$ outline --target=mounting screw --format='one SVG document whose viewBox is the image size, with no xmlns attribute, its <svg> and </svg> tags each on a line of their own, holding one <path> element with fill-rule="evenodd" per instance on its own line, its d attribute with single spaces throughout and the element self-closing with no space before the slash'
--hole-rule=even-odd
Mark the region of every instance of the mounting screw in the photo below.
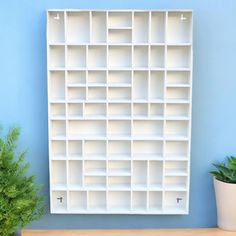
<svg viewBox="0 0 236 236">
<path fill-rule="evenodd" d="M 61 204 L 63 200 L 63 197 L 59 197 L 59 198 L 56 199 L 60 201 Z"/>
<path fill-rule="evenodd" d="M 181 198 L 176 198 L 177 203 L 178 203 L 179 205 L 180 201 L 184 200 Z"/>
</svg>

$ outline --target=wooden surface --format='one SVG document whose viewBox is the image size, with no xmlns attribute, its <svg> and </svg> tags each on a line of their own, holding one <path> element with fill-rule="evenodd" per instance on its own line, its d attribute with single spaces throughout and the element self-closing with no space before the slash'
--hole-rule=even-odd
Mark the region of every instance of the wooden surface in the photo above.
<svg viewBox="0 0 236 236">
<path fill-rule="evenodd" d="M 218 229 L 214 228 L 210 228 L 208 229 L 152 229 L 118 230 L 22 230 L 22 236 L 236 236 L 236 232 L 233 232 L 225 231 Z"/>
</svg>

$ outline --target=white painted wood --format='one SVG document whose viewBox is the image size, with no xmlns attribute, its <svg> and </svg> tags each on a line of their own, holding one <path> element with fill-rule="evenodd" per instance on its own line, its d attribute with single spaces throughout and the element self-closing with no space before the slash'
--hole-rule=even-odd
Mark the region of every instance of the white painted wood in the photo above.
<svg viewBox="0 0 236 236">
<path fill-rule="evenodd" d="M 78 10 L 71 9 L 62 10 L 48 10 L 47 31 L 48 86 L 49 148 L 50 186 L 50 204 L 52 213 L 115 214 L 187 214 L 189 206 L 189 182 L 192 86 L 192 12 L 188 10 Z"/>
</svg>

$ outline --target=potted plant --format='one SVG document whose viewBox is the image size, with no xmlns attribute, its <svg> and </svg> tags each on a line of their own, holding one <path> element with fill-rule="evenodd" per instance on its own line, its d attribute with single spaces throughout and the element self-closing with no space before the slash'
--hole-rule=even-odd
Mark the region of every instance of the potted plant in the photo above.
<svg viewBox="0 0 236 236">
<path fill-rule="evenodd" d="M 41 187 L 35 184 L 35 176 L 27 176 L 27 169 L 29 168 L 29 164 L 25 164 L 24 159 L 26 155 L 26 151 L 18 152 L 17 145 L 17 141 L 19 137 L 20 133 L 19 128 L 14 127 L 8 131 L 5 137 L 0 137 L 0 235 L 5 236 L 14 235 L 14 234 L 18 228 L 23 227 L 35 220 L 38 220 L 44 213 L 44 199 L 39 194 Z"/>
<path fill-rule="evenodd" d="M 216 198 L 217 210 L 217 216 L 218 226 L 223 229 L 225 230 L 236 231 L 236 206 L 235 202 L 236 198 L 236 157 L 230 156 L 231 157 L 227 157 L 226 161 L 223 163 L 217 164 L 213 164 L 216 168 L 216 170 L 210 172 L 214 177 L 214 185 Z"/>
</svg>

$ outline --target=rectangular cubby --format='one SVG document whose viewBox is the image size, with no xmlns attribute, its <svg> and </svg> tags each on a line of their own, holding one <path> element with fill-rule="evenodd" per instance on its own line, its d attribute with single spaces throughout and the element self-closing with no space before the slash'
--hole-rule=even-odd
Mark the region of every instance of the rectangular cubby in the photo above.
<svg viewBox="0 0 236 236">
<path fill-rule="evenodd" d="M 190 12 L 169 12 L 168 15 L 168 19 L 167 38 L 167 42 L 170 43 L 175 44 L 182 43 L 191 43 L 192 32 L 192 13 Z"/>
<path fill-rule="evenodd" d="M 64 13 L 65 12 L 49 12 L 48 17 L 48 30 L 49 28 L 48 35 L 48 41 L 51 43 L 61 43 L 65 42 L 65 34 L 64 30 L 65 28 L 64 23 L 65 25 L 64 18 L 65 20 Z"/>
<path fill-rule="evenodd" d="M 192 80 L 192 12 L 187 10 L 63 10 L 48 11 L 47 17 L 48 110 L 49 132 L 49 165 L 50 169 L 51 213 L 62 214 L 186 214 L 188 209 L 191 124 Z"/>
<path fill-rule="evenodd" d="M 56 46 L 50 46 L 49 49 L 49 59 L 48 61 L 49 67 L 53 69 L 53 68 L 57 69 L 58 68 L 64 68 L 65 66 L 65 47 L 63 46 L 58 46 L 54 45 Z"/>
<path fill-rule="evenodd" d="M 105 43 L 106 41 L 106 28 L 107 24 L 106 19 L 106 13 L 104 12 L 92 12 L 92 32 L 91 39 L 92 43 Z"/>
<path fill-rule="evenodd" d="M 148 72 L 135 71 L 133 77 L 133 99 L 136 100 L 147 100 L 148 98 Z"/>
<path fill-rule="evenodd" d="M 153 160 L 162 159 L 163 157 L 163 142 L 161 141 L 133 141 L 133 158 L 136 159 Z"/>
<path fill-rule="evenodd" d="M 100 159 L 98 158 L 104 159 L 106 156 L 106 143 L 105 141 L 91 140 L 86 140 L 84 143 L 84 157 L 87 159 Z"/>
<path fill-rule="evenodd" d="M 133 43 L 148 43 L 149 39 L 149 35 L 148 31 L 149 27 L 149 12 L 135 12 L 134 15 L 133 36 Z"/>
<path fill-rule="evenodd" d="M 166 214 L 176 214 L 180 213 L 185 214 L 187 213 L 187 205 L 186 207 L 187 201 L 187 195 L 185 191 L 167 191 L 165 192 L 164 205 L 164 211 L 168 213 Z"/>
<path fill-rule="evenodd" d="M 82 187 L 82 180 L 83 176 L 82 167 L 82 161 L 72 160 L 74 161 L 69 161 L 69 165 L 68 169 L 69 175 L 69 186 L 72 187 Z"/>
<path fill-rule="evenodd" d="M 132 31 L 129 29 L 109 29 L 108 34 L 108 43 L 113 44 L 114 44 L 131 43 L 132 41 Z"/>
<path fill-rule="evenodd" d="M 108 55 L 109 59 L 108 64 L 109 67 L 131 67 L 132 63 L 132 48 L 129 46 L 109 46 L 108 49 Z"/>
<path fill-rule="evenodd" d="M 179 69 L 190 68 L 191 64 L 191 59 L 190 61 L 191 53 L 191 47 L 187 46 L 168 46 L 167 49 L 167 58 L 166 67 L 169 69 Z"/>
<path fill-rule="evenodd" d="M 74 159 L 79 158 L 79 160 L 82 156 L 82 143 L 81 141 L 71 140 L 68 143 L 68 151 L 69 157 L 70 159 Z"/>
<path fill-rule="evenodd" d="M 79 85 L 85 85 L 86 83 L 86 72 L 84 71 L 68 71 L 67 76 L 68 86 Z"/>
<path fill-rule="evenodd" d="M 106 65 L 106 46 L 89 46 L 88 49 L 88 59 L 87 66 L 90 67 L 94 68 L 101 67 L 105 67 Z"/>
<path fill-rule="evenodd" d="M 80 67 L 84 68 L 86 65 L 86 47 L 84 46 L 68 46 L 67 51 L 67 67 L 72 68 L 77 67 L 75 68 L 80 68 Z"/>
<path fill-rule="evenodd" d="M 112 160 L 121 159 L 121 160 L 126 159 L 130 159 L 131 157 L 131 142 L 129 141 L 123 141 L 113 140 L 108 142 L 108 158 Z"/>
<path fill-rule="evenodd" d="M 69 194 L 69 207 L 70 211 L 74 212 L 79 211 L 85 211 L 87 208 L 87 195 L 86 191 L 70 191 Z"/>
<path fill-rule="evenodd" d="M 98 117 L 102 117 L 106 116 L 106 104 L 104 103 L 85 103 L 84 110 L 84 116 L 87 117 L 94 117 L 94 118 Z"/>
<path fill-rule="evenodd" d="M 67 15 L 67 43 L 76 44 L 88 43 L 90 40 L 90 30 L 89 32 L 90 26 L 90 21 L 89 12 L 83 11 L 79 11 L 81 12 L 68 12 Z"/>
</svg>

